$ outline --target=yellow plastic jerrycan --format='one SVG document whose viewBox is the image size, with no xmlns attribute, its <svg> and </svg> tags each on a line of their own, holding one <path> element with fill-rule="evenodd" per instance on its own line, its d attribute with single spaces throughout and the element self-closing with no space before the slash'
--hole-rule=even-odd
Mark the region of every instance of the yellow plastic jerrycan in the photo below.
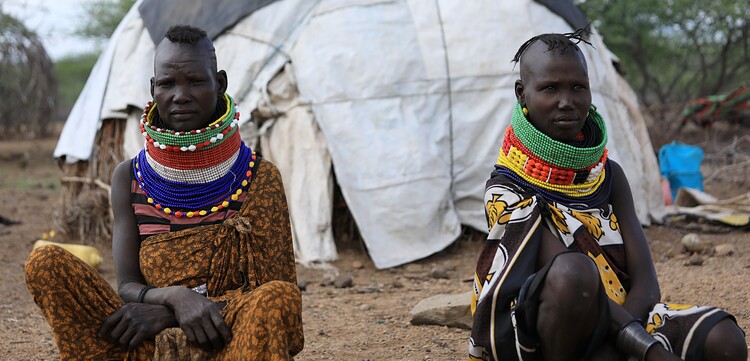
<svg viewBox="0 0 750 361">
<path fill-rule="evenodd" d="M 55 245 L 65 249 L 95 268 L 99 266 L 103 260 L 101 255 L 97 249 L 91 246 L 76 244 L 67 244 L 42 240 L 37 240 L 32 247 L 35 249 L 47 245 Z"/>
</svg>

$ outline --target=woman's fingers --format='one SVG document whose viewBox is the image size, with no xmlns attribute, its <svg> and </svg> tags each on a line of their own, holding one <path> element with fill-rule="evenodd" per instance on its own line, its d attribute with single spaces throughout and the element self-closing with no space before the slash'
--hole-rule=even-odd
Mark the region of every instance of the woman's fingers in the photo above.
<svg viewBox="0 0 750 361">
<path fill-rule="evenodd" d="M 181 327 L 185 332 L 189 342 L 196 344 L 207 350 L 221 348 L 232 339 L 232 333 L 230 329 L 223 320 L 218 306 L 205 297 L 196 294 L 195 297 L 187 296 L 176 303 L 175 312 L 177 320 Z"/>
<path fill-rule="evenodd" d="M 128 328 L 125 322 L 120 322 L 112 331 L 109 336 L 112 341 L 122 346 L 123 345 L 120 341 L 128 329 Z M 128 346 L 127 345 L 126 343 L 124 347 Z"/>
<path fill-rule="evenodd" d="M 221 316 L 217 308 L 212 303 L 207 310 L 207 314 L 202 319 L 201 325 L 206 337 L 209 348 L 216 349 L 222 348 L 229 340 L 224 335 L 221 330 L 222 327 L 228 329 Z"/>
<path fill-rule="evenodd" d="M 215 349 L 220 349 L 224 344 L 224 340 L 211 322 L 207 322 L 209 323 L 204 327 L 205 334 L 207 338 L 207 342 L 210 346 L 210 348 Z"/>
<path fill-rule="evenodd" d="M 197 344 L 202 348 L 205 350 L 210 350 L 212 346 L 206 335 L 205 330 L 201 327 L 197 327 L 193 330 L 195 335 Z"/>
<path fill-rule="evenodd" d="M 138 347 L 142 344 L 146 337 L 142 332 L 137 332 L 132 338 L 129 343 L 129 347 L 127 348 L 130 350 L 136 349 Z"/>
<path fill-rule="evenodd" d="M 197 342 L 195 334 L 191 328 L 183 327 L 182 328 L 186 335 L 187 341 L 190 343 L 196 344 Z"/>
<path fill-rule="evenodd" d="M 133 349 L 138 345 L 132 345 L 131 341 L 136 333 L 136 331 L 134 327 L 128 327 L 118 339 L 118 344 L 123 348 L 129 350 Z"/>
<path fill-rule="evenodd" d="M 112 338 L 112 330 L 119 324 L 122 317 L 122 308 L 111 315 L 106 319 L 104 321 L 102 325 L 99 330 L 100 337 L 110 340 L 117 340 Z"/>
<path fill-rule="evenodd" d="M 226 324 L 223 319 L 218 308 L 217 307 L 213 307 L 210 314 L 211 320 L 213 324 L 223 340 L 224 344 L 226 344 L 230 342 L 233 336 L 230 328 Z"/>
</svg>

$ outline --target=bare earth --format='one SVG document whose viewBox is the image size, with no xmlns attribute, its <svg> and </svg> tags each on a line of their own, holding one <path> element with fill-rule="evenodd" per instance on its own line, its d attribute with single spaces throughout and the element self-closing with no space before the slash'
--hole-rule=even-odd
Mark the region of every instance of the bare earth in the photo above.
<svg viewBox="0 0 750 361">
<path fill-rule="evenodd" d="M 298 267 L 298 278 L 308 283 L 303 295 L 303 317 L 306 341 L 304 349 L 296 360 L 457 360 L 466 358 L 468 330 L 438 326 L 411 326 L 409 311 L 421 299 L 438 294 L 467 293 L 481 241 L 462 239 L 441 253 L 409 265 L 387 270 L 376 270 L 360 243 L 350 243 L 341 251 L 340 260 L 333 263 L 341 275 L 352 274 L 353 288 L 338 288 L 326 284 L 334 275 L 331 271 Z M 23 267 L 33 242 L 55 226 L 56 209 L 60 196 L 59 170 L 51 156 L 56 138 L 28 141 L 0 141 L 0 216 L 22 222 L 15 226 L 0 226 L 0 352 L 0 358 L 11 360 L 45 360 L 58 358 L 50 328 L 32 300 L 24 284 Z M 673 302 L 719 306 L 734 314 L 743 330 L 750 331 L 750 233 L 744 231 L 716 232 L 717 228 L 705 227 L 699 235 L 708 248 L 728 243 L 735 247 L 734 255 L 724 257 L 704 253 L 702 265 L 688 265 L 690 256 L 682 252 L 680 241 L 688 229 L 653 226 L 646 229 L 655 261 L 664 300 Z M 705 185 L 708 193 L 725 198 L 750 191 L 747 168 L 738 173 L 725 177 L 716 177 Z M 114 285 L 114 277 L 110 249 L 99 249 L 106 257 L 100 272 Z M 430 278 L 430 272 L 435 266 L 447 270 L 448 279 Z M 710 164 L 703 174 L 708 175 L 718 168 Z M 720 141 L 714 148 L 722 149 Z"/>
</svg>

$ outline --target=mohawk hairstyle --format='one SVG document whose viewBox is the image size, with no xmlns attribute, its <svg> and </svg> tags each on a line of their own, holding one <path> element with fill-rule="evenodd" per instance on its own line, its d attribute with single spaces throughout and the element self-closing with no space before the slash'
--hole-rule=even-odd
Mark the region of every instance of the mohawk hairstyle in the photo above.
<svg viewBox="0 0 750 361">
<path fill-rule="evenodd" d="M 165 36 L 168 40 L 174 43 L 181 43 L 194 45 L 195 44 L 202 39 L 207 39 L 207 33 L 199 28 L 193 27 L 189 25 L 176 25 L 169 28 L 166 33 Z"/>
<path fill-rule="evenodd" d="M 586 39 L 590 33 L 589 25 L 570 33 L 547 33 L 535 36 L 523 43 L 511 61 L 512 62 L 518 63 L 524 52 L 533 44 L 537 41 L 540 41 L 544 43 L 548 46 L 548 51 L 558 49 L 562 54 L 570 50 L 581 51 L 577 44 L 583 42 L 593 47 L 593 45 Z"/>
</svg>

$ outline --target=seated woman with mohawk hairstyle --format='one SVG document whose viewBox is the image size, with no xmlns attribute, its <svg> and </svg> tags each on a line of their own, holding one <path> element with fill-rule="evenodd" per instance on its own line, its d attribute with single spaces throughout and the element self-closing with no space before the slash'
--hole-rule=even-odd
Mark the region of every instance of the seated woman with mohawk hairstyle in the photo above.
<svg viewBox="0 0 750 361">
<path fill-rule="evenodd" d="M 628 182 L 620 165 L 607 157 L 607 131 L 601 116 L 592 104 L 586 60 L 576 43 L 583 41 L 584 29 L 568 34 L 545 34 L 534 37 L 522 45 L 513 61 L 520 63 L 520 78 L 515 84 L 517 103 L 506 131 L 496 167 L 487 183 L 485 195 L 486 213 L 490 232 L 478 261 L 474 282 L 473 323 L 469 351 L 471 360 L 633 360 L 741 361 L 747 359 L 747 346 L 742 332 L 733 316 L 718 308 L 661 303 L 656 273 L 645 235 L 636 216 Z"/>
<path fill-rule="evenodd" d="M 53 329 L 61 360 L 289 360 L 302 349 L 301 296 L 296 283 L 296 271 L 287 205 L 280 174 L 274 165 L 256 155 L 240 138 L 238 108 L 227 93 L 227 74 L 218 70 L 214 47 L 203 30 L 187 26 L 173 26 L 156 48 L 151 91 L 154 102 L 146 106 L 141 124 L 146 146 L 136 157 L 120 164 L 114 172 L 111 197 L 114 214 L 113 252 L 119 286 L 117 294 L 99 273 L 61 248 L 47 245 L 32 252 L 26 264 L 26 285 Z"/>
</svg>

